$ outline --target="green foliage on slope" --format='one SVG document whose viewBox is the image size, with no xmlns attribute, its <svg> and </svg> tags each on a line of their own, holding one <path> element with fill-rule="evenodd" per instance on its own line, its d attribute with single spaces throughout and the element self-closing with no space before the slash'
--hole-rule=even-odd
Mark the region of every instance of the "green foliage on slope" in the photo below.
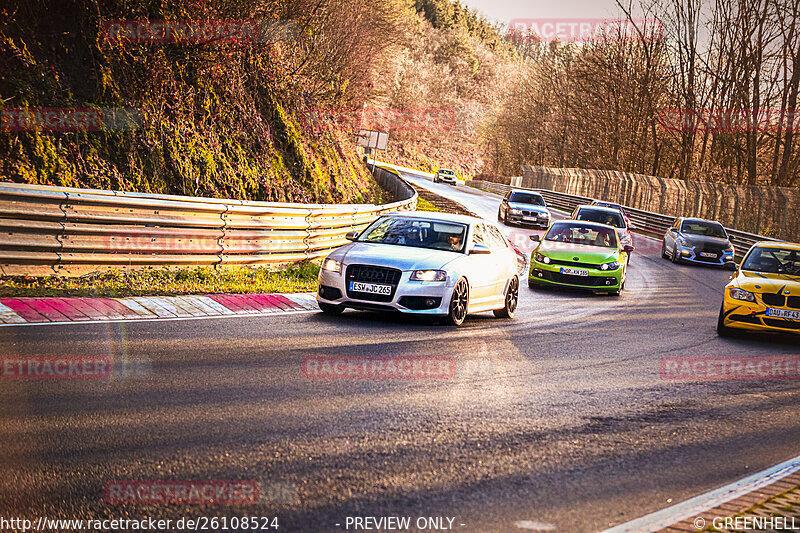
<svg viewBox="0 0 800 533">
<path fill-rule="evenodd" d="M 126 108 L 141 116 L 141 126 L 127 131 L 0 131 L 0 180 L 32 183 L 259 200 L 317 202 L 373 201 L 378 188 L 359 160 L 351 134 L 331 123 L 303 128 L 305 108 L 338 104 L 334 99 L 318 97 L 305 88 L 325 78 L 327 89 L 337 84 L 335 74 L 296 69 L 297 49 L 310 34 L 324 30 L 312 23 L 317 15 L 298 2 L 174 1 L 120 0 L 107 2 L 74 0 L 19 0 L 0 10 L 0 104 L 4 110 L 23 108 Z M 291 37 L 255 43 L 129 43 L 104 38 L 103 24 L 113 20 L 260 20 L 282 25 L 292 15 Z"/>
</svg>

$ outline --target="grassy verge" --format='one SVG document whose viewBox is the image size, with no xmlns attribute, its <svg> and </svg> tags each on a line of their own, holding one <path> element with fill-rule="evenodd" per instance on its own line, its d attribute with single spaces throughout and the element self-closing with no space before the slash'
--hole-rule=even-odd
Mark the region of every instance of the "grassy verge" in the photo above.
<svg viewBox="0 0 800 533">
<path fill-rule="evenodd" d="M 55 296 L 108 297 L 203 294 L 220 293 L 285 293 L 315 291 L 319 265 L 308 262 L 277 271 L 261 267 L 236 267 L 217 270 L 211 267 L 198 267 L 172 270 L 162 269 L 151 269 L 131 272 L 111 271 L 78 278 L 20 276 L 0 278 L 0 296 L 9 297 Z"/>
<path fill-rule="evenodd" d="M 437 208 L 434 204 L 427 200 L 421 197 L 418 197 L 417 211 L 440 212 L 441 210 Z"/>
</svg>

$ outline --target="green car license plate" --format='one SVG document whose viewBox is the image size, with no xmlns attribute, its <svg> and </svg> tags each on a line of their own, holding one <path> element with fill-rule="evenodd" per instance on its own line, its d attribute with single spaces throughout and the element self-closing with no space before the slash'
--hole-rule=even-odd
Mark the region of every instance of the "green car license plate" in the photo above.
<svg viewBox="0 0 800 533">
<path fill-rule="evenodd" d="M 561 274 L 580 276 L 584 276 L 585 277 L 589 276 L 589 271 L 584 269 L 578 269 L 574 268 L 562 267 L 560 270 Z"/>
</svg>

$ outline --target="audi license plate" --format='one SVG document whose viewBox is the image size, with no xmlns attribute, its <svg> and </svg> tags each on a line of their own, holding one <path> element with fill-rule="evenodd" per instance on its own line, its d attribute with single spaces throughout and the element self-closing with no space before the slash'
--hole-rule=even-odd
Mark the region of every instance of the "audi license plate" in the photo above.
<svg viewBox="0 0 800 533">
<path fill-rule="evenodd" d="M 350 291 L 383 295 L 391 295 L 392 286 L 390 285 L 356 282 L 350 282 Z"/>
<path fill-rule="evenodd" d="M 771 308 L 767 308 L 766 315 L 770 317 L 782 318 L 787 319 L 800 320 L 800 311 L 788 310 Z"/>
<path fill-rule="evenodd" d="M 703 257 L 708 258 L 717 258 L 717 254 L 712 252 L 702 252 L 699 254 Z"/>
<path fill-rule="evenodd" d="M 562 267 L 560 270 L 561 274 L 580 276 L 589 276 L 589 270 Z"/>
</svg>

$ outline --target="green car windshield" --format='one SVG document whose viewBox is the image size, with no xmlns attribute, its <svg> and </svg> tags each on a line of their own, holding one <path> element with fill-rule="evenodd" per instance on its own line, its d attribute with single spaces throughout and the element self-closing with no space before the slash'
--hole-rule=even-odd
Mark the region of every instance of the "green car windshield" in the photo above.
<svg viewBox="0 0 800 533">
<path fill-rule="evenodd" d="M 800 254 L 796 250 L 771 248 L 755 248 L 747 257 L 741 268 L 744 270 L 758 272 L 775 274 L 800 275 Z"/>
<path fill-rule="evenodd" d="M 568 243 L 576 245 L 595 246 L 609 248 L 618 248 L 616 233 L 612 228 L 605 228 L 589 225 L 571 224 L 557 223 L 552 226 L 547 233 L 544 240 L 556 242 Z"/>
</svg>

